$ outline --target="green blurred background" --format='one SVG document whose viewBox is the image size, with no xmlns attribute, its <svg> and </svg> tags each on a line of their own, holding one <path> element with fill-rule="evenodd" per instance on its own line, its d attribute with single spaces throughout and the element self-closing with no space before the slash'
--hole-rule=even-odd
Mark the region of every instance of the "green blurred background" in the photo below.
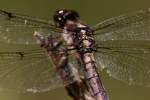
<svg viewBox="0 0 150 100">
<path fill-rule="evenodd" d="M 61 8 L 69 8 L 77 10 L 80 14 L 82 19 L 86 24 L 91 25 L 95 24 L 105 19 L 122 14 L 144 8 L 146 8 L 150 7 L 150 1 L 148 0 L 0 0 L 0 9 L 6 10 L 9 11 L 28 15 L 33 16 L 35 16 L 48 19 L 52 19 L 52 15 L 55 10 Z M 102 72 L 103 79 L 105 86 L 107 89 L 110 99 L 111 100 L 150 100 L 150 88 L 146 88 L 138 86 L 130 86 L 119 81 L 115 80 L 111 78 L 104 72 Z M 5 93 L 1 92 L 0 95 L 0 100 L 71 100 L 67 95 L 63 88 L 60 88 L 46 93 L 34 94 L 25 94 L 9 93 Z"/>
</svg>

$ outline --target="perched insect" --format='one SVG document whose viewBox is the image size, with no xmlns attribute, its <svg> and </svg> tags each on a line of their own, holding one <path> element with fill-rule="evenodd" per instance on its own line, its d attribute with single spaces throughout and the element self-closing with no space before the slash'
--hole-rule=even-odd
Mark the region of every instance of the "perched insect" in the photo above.
<svg viewBox="0 0 150 100">
<path fill-rule="evenodd" d="M 33 35 L 34 31 L 36 36 L 40 39 L 39 43 L 41 44 L 43 39 L 45 44 L 49 41 L 49 38 L 45 39 L 42 35 L 38 34 L 41 33 L 46 37 L 50 37 L 49 33 L 50 34 L 55 37 L 60 37 L 60 33 L 63 30 L 59 27 L 57 27 L 47 20 L 35 18 L 3 11 L 0 11 L 0 38 L 1 44 L 0 59 L 0 89 L 4 91 L 5 90 L 12 90 L 38 92 L 43 92 L 48 91 L 60 86 L 64 83 L 60 77 L 56 72 L 54 67 L 46 55 L 37 42 L 35 37 Z M 145 10 L 141 10 L 131 14 L 123 15 L 103 21 L 91 27 L 95 42 L 96 42 L 95 48 L 95 57 L 98 70 L 106 69 L 109 75 L 114 78 L 122 81 L 127 83 L 131 85 L 140 85 L 149 87 L 150 83 L 150 64 L 148 60 L 150 56 L 150 25 L 150 13 L 149 8 Z M 86 76 L 85 78 L 92 89 L 92 82 L 87 77 L 88 72 L 83 73 L 85 71 L 82 67 L 77 67 L 82 70 L 79 76 Z M 95 92 L 99 86 L 104 90 L 104 89 L 101 83 L 95 90 L 91 90 L 94 96 L 98 94 L 93 92 Z M 78 66 L 78 63 L 73 59 L 69 59 L 73 65 Z M 103 93 L 102 96 L 106 96 L 105 91 L 99 91 Z M 54 49 L 46 49 L 48 50 L 57 51 L 55 47 Z M 83 52 L 85 50 L 79 49 L 78 48 L 79 52 Z M 74 79 L 72 82 L 70 80 L 68 84 L 74 83 Z M 108 98 L 102 97 L 103 100 L 107 100 Z M 75 55 L 73 51 L 70 55 Z M 54 41 L 53 44 L 47 46 L 55 45 Z M 66 51 L 70 51 L 70 48 L 66 50 Z M 40 45 L 45 47 L 46 45 Z M 79 48 L 79 45 L 75 45 Z M 101 99 L 97 98 L 97 100 L 101 100 Z M 50 40 L 53 40 L 51 37 Z M 54 40 L 58 40 L 56 38 Z M 66 46 L 64 45 L 62 48 Z M 57 41 L 56 46 L 57 48 Z"/>
</svg>

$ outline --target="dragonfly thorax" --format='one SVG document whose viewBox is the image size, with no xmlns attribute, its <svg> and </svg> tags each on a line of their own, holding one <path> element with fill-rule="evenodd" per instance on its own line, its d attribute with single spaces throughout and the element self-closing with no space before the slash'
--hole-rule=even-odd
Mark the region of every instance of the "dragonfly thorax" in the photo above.
<svg viewBox="0 0 150 100">
<path fill-rule="evenodd" d="M 93 36 L 93 31 L 88 27 L 81 24 L 77 24 L 79 25 L 73 30 L 71 30 L 71 31 L 66 28 L 64 28 L 64 30 L 62 34 L 62 38 L 63 37 L 65 41 L 67 46 L 68 46 L 69 49 L 75 49 L 81 53 L 86 52 L 91 52 L 95 50 L 96 50 L 95 43 Z"/>
</svg>

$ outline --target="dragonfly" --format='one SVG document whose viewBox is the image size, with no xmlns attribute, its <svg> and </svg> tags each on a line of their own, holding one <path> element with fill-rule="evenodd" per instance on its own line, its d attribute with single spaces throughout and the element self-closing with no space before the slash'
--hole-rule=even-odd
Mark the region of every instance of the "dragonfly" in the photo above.
<svg viewBox="0 0 150 100">
<path fill-rule="evenodd" d="M 27 92 L 33 92 L 33 93 L 49 91 L 59 87 L 64 86 L 60 78 L 57 74 L 55 70 L 56 70 L 53 64 L 45 53 L 40 47 L 33 35 L 34 31 L 42 33 L 46 36 L 50 34 L 54 36 L 58 36 L 60 29 L 55 27 L 55 26 L 52 22 L 48 20 L 9 12 L 0 10 L 0 48 L 1 46 L 0 53 L 0 91 L 9 91 L 13 90 Z M 150 87 L 150 60 L 149 62 L 150 54 L 150 9 L 145 9 L 134 12 L 122 15 L 105 20 L 98 23 L 90 27 L 94 30 L 94 37 L 96 42 L 96 46 L 97 50 L 96 49 L 95 56 L 96 62 L 98 66 L 98 70 L 101 71 L 106 70 L 110 77 L 124 82 L 131 85 L 138 85 L 148 87 Z M 75 62 L 72 60 L 73 64 Z"/>
</svg>

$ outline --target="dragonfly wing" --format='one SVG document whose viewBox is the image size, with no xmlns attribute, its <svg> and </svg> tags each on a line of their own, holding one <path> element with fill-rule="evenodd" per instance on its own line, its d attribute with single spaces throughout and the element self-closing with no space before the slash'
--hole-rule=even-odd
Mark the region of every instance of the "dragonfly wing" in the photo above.
<svg viewBox="0 0 150 100">
<path fill-rule="evenodd" d="M 104 69 L 106 69 L 107 73 L 112 77 L 116 79 L 120 80 L 131 85 L 140 85 L 149 87 L 150 85 L 150 60 L 149 62 L 150 56 L 150 49 L 148 48 L 108 48 L 99 48 L 96 54 L 96 60 L 99 67 L 99 68 Z"/>
<path fill-rule="evenodd" d="M 35 37 L 34 39 L 33 33 L 36 31 L 40 32 L 46 35 L 50 33 L 54 35 L 59 31 L 55 28 L 55 26 L 51 24 L 48 20 L 32 17 L 18 14 L 8 12 L 0 10 L 0 41 L 8 43 L 19 44 L 35 44 L 36 42 Z M 54 34 L 52 33 L 56 33 Z"/>
<path fill-rule="evenodd" d="M 95 37 L 97 41 L 101 41 L 118 40 L 149 40 L 150 38 L 150 9 L 145 9 L 147 10 L 141 10 L 134 13 L 130 13 L 130 14 L 123 15 L 113 18 L 109 19 L 98 24 L 94 26 L 93 27 L 95 31 L 96 36 Z"/>
<path fill-rule="evenodd" d="M 150 45 L 150 13 L 149 9 L 145 9 L 147 10 L 141 10 L 134 13 L 129 14 L 109 19 L 103 22 L 98 24 L 94 27 L 95 29 L 95 33 L 96 33 L 95 37 L 98 47 L 97 57 L 97 61 L 101 67 L 102 67 L 106 68 L 108 73 L 113 77 L 117 79 L 121 80 L 130 84 L 135 84 L 147 86 L 150 86 L 150 61 L 149 63 L 150 55 L 150 49 L 149 51 Z"/>
<path fill-rule="evenodd" d="M 25 50 L 26 47 L 20 46 L 16 46 L 15 48 L 15 44 L 11 50 L 11 46 L 6 47 L 6 44 L 3 49 L 3 52 L 1 49 L 0 54 L 0 91 L 6 91 L 27 92 L 34 92 L 34 93 L 38 92 L 42 92 L 49 91 L 57 87 L 59 87 L 63 85 L 61 80 L 57 74 L 56 70 L 51 61 L 46 55 L 43 50 L 41 50 L 38 48 L 34 47 L 35 50 L 29 50 L 29 46 L 28 45 L 28 50 Z M 21 48 L 24 50 L 19 49 L 15 49 L 17 48 Z M 33 48 L 33 46 L 30 47 Z M 7 51 L 6 49 L 7 47 Z M 9 51 L 10 50 L 12 51 Z"/>
</svg>

